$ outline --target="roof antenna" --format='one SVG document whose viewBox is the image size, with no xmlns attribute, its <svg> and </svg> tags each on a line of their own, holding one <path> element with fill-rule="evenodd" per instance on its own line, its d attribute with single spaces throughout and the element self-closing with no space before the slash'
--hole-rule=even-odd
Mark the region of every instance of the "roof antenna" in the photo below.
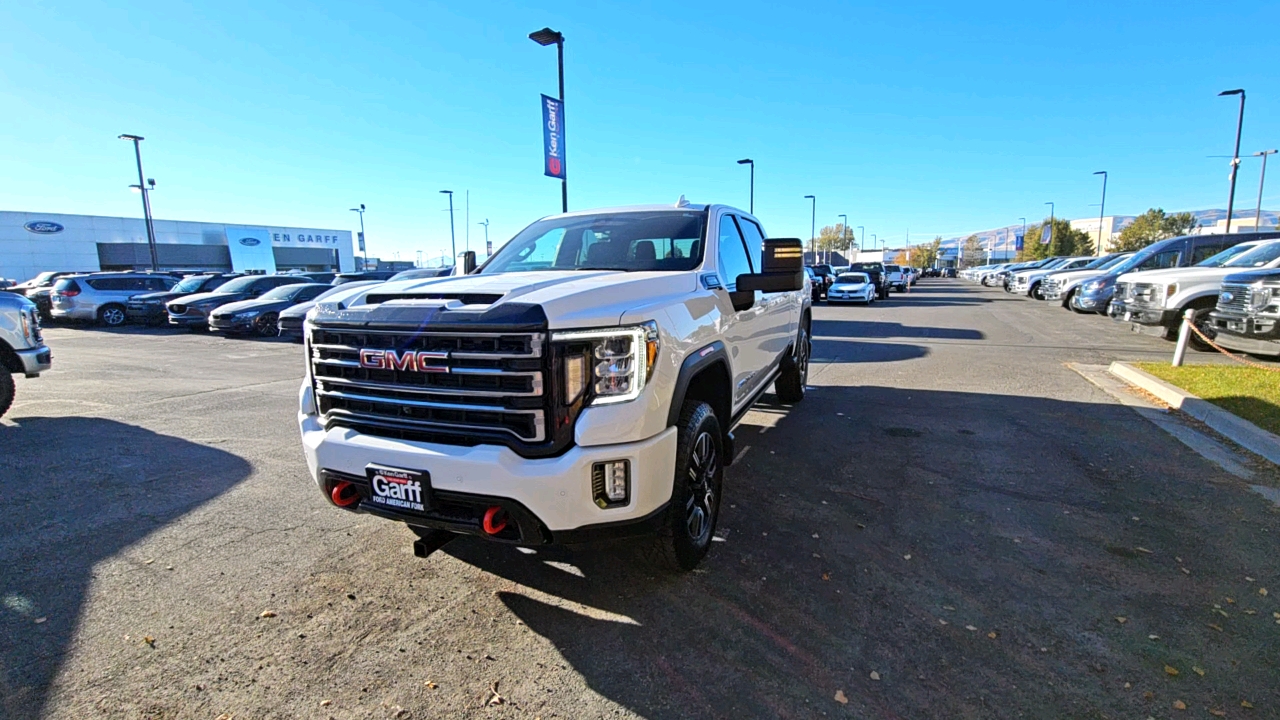
<svg viewBox="0 0 1280 720">
<path fill-rule="evenodd" d="M 689 206 L 689 203 L 683 193 L 679 198 L 675 204 L 675 207 L 680 208 L 684 208 Z"/>
</svg>

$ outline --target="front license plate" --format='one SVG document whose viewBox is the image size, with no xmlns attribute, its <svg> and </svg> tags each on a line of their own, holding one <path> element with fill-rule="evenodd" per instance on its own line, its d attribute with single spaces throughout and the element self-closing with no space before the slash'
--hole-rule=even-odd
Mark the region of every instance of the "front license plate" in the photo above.
<svg viewBox="0 0 1280 720">
<path fill-rule="evenodd" d="M 391 510 L 424 513 L 431 507 L 430 475 L 426 472 L 372 465 L 367 465 L 366 472 L 371 490 L 368 502 Z"/>
<path fill-rule="evenodd" d="M 1124 313 L 1124 321 L 1130 321 L 1131 319 L 1132 314 L 1129 310 Z"/>
</svg>

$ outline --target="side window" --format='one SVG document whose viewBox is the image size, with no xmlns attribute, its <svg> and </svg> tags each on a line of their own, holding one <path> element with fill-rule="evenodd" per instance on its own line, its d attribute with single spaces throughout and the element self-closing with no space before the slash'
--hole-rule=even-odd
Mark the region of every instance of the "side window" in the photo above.
<svg viewBox="0 0 1280 720">
<path fill-rule="evenodd" d="M 296 299 L 300 301 L 308 301 L 313 299 L 323 292 L 330 288 L 321 285 L 320 287 L 315 287 L 307 288 L 299 292 Z"/>
<path fill-rule="evenodd" d="M 1158 253 L 1149 258 L 1137 267 L 1132 269 L 1132 271 L 1140 271 L 1169 268 L 1178 266 L 1178 261 L 1182 251 L 1182 247 L 1177 247 Z"/>
<path fill-rule="evenodd" d="M 739 275 L 752 273 L 751 266 L 745 247 L 743 239 L 733 216 L 725 214 L 721 217 L 720 222 L 718 247 L 719 251 L 719 270 L 725 287 L 732 291 L 736 289 L 736 279 Z"/>
<path fill-rule="evenodd" d="M 144 289 L 152 291 L 160 291 L 168 289 L 172 285 L 163 278 L 147 278 L 144 283 Z"/>
<path fill-rule="evenodd" d="M 100 278 L 86 281 L 94 289 L 100 291 L 116 291 L 125 289 L 124 281 L 117 278 Z"/>
<path fill-rule="evenodd" d="M 1220 252 L 1225 249 L 1226 245 L 1223 240 L 1215 240 L 1213 241 L 1195 241 L 1192 252 L 1190 264 L 1194 265 Z"/>
<path fill-rule="evenodd" d="M 744 218 L 737 218 L 742 233 L 746 242 L 753 268 L 762 269 L 763 234 L 759 226 L 751 220 Z"/>
</svg>

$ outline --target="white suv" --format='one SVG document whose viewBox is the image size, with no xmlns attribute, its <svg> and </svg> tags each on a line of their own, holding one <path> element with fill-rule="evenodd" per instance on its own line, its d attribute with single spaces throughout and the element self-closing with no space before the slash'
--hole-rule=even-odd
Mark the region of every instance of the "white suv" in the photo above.
<svg viewBox="0 0 1280 720">
<path fill-rule="evenodd" d="M 419 535 L 414 552 L 423 558 L 460 533 L 516 544 L 572 543 L 629 535 L 651 535 L 658 555 L 674 568 L 692 569 L 708 551 L 722 500 L 722 469 L 734 460 L 732 428 L 772 384 L 782 403 L 803 399 L 810 352 L 810 307 L 799 239 L 767 240 L 758 219 L 729 206 L 689 204 L 682 199 L 674 206 L 641 206 L 544 217 L 518 234 L 473 274 L 380 284 L 329 297 L 310 312 L 304 328 L 309 368 L 300 392 L 299 426 L 312 477 L 331 504 L 404 522 Z"/>
</svg>

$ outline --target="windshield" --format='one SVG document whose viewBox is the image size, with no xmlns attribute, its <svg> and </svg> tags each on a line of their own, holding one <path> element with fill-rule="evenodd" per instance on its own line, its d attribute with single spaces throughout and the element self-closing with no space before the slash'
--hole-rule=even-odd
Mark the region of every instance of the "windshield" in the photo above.
<svg viewBox="0 0 1280 720">
<path fill-rule="evenodd" d="M 1161 250 L 1166 247 L 1163 243 L 1156 243 L 1145 248 L 1130 256 L 1124 261 L 1108 269 L 1117 274 L 1127 272 L 1141 264 Z M 1171 244 L 1167 247 L 1171 247 L 1177 248 L 1178 244 Z"/>
<path fill-rule="evenodd" d="M 232 280 L 219 287 L 215 292 L 222 293 L 238 293 L 247 292 L 257 280 L 264 276 L 244 276 Z"/>
<path fill-rule="evenodd" d="M 1123 254 L 1112 258 L 1095 269 L 1109 270 L 1121 264 L 1131 257 L 1131 254 Z"/>
<path fill-rule="evenodd" d="M 530 225 L 500 249 L 480 270 L 481 274 L 551 270 L 685 271 L 695 269 L 702 261 L 706 219 L 706 212 L 682 211 L 624 212 L 550 218 Z"/>
<path fill-rule="evenodd" d="M 289 300 L 296 296 L 304 288 L 310 284 L 294 284 L 276 287 L 262 294 L 258 299 L 265 300 Z"/>
<path fill-rule="evenodd" d="M 1259 246 L 1254 246 L 1221 264 L 1224 267 L 1250 267 L 1254 268 L 1263 267 L 1275 261 L 1280 258 L 1280 241 L 1263 244 Z M 1218 254 L 1213 258 L 1219 258 L 1234 249 L 1233 248 Z M 1200 264 L 1205 265 L 1208 261 Z"/>
<path fill-rule="evenodd" d="M 853 269 L 876 272 L 882 272 L 883 268 L 881 264 L 877 263 L 857 263 L 859 264 L 852 265 L 850 269 Z"/>
<path fill-rule="evenodd" d="M 837 283 L 854 284 L 863 284 L 869 282 L 868 278 L 865 274 L 859 273 L 848 273 L 837 276 Z"/>
<path fill-rule="evenodd" d="M 198 291 L 210 276 L 190 276 L 182 280 L 173 287 L 170 291 L 181 293 L 183 292 L 190 293 Z"/>
</svg>

